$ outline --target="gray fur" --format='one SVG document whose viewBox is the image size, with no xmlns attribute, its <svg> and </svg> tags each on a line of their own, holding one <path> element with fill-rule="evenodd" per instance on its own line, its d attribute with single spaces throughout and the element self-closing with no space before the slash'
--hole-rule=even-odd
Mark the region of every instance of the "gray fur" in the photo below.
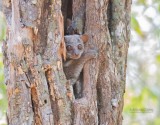
<svg viewBox="0 0 160 125">
<path fill-rule="evenodd" d="M 65 36 L 65 38 L 66 48 L 69 44 L 72 48 L 72 50 L 71 51 L 67 51 L 66 55 L 67 57 L 66 61 L 64 62 L 63 63 L 63 69 L 66 76 L 67 80 L 70 80 L 74 86 L 74 84 L 76 84 L 78 85 L 75 85 L 77 91 L 75 96 L 79 97 L 77 98 L 81 97 L 82 85 L 82 84 L 79 79 L 80 75 L 80 74 L 82 71 L 84 64 L 89 60 L 97 57 L 97 52 L 94 50 L 89 50 L 88 52 L 84 53 L 84 44 L 82 40 L 80 35 L 67 35 L 69 36 Z M 76 47 L 80 44 L 82 45 L 82 49 L 80 50 Z M 79 55 L 75 55 L 76 52 Z"/>
</svg>

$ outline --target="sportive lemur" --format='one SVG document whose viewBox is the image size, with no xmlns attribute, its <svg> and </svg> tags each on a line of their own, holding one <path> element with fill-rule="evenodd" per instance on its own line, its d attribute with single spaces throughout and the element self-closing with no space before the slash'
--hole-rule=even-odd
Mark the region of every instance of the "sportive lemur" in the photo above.
<svg viewBox="0 0 160 125">
<path fill-rule="evenodd" d="M 82 96 L 82 82 L 80 80 L 80 74 L 82 71 L 83 67 L 86 62 L 87 61 L 91 59 L 96 58 L 98 54 L 97 55 L 97 51 L 93 50 L 88 50 L 88 52 L 84 52 L 84 45 L 88 40 L 88 35 L 84 34 L 85 35 L 68 35 L 63 38 L 65 38 L 66 50 L 67 50 L 66 55 L 66 61 L 63 62 L 63 69 L 67 79 L 68 81 L 69 79 L 74 86 L 75 90 L 74 91 L 75 98 L 81 98 Z"/>
</svg>

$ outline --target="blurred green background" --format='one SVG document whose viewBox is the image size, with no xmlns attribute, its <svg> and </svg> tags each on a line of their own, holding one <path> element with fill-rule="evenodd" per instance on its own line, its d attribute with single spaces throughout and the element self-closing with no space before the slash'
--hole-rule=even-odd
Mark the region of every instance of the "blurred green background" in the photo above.
<svg viewBox="0 0 160 125">
<path fill-rule="evenodd" d="M 126 85 L 126 91 L 125 95 L 124 104 L 123 116 L 124 118 L 123 125 L 160 125 L 160 69 L 160 0 L 132 0 L 132 10 L 131 25 L 132 29 L 131 34 L 131 40 L 128 53 L 128 57 Z"/>
<path fill-rule="evenodd" d="M 160 67 L 160 0 L 132 0 L 132 11 L 131 24 L 132 28 L 131 35 L 131 39 L 128 54 L 127 79 L 126 77 L 126 92 L 125 94 L 123 115 L 124 119 L 123 121 L 123 125 L 160 125 Z M 5 112 L 7 108 L 7 104 L 6 87 L 4 83 L 4 73 L 3 75 L 4 70 L 2 61 L 3 61 L 1 45 L 2 47 L 2 39 L 5 39 L 6 26 L 4 16 L 0 11 L 0 125 L 5 124 Z"/>
<path fill-rule="evenodd" d="M 0 125 L 2 125 L 6 123 L 5 115 L 7 108 L 7 100 L 6 87 L 4 83 L 4 70 L 3 63 L 2 48 L 2 40 L 5 39 L 6 27 L 5 19 L 3 14 L 4 13 L 0 12 Z"/>
</svg>

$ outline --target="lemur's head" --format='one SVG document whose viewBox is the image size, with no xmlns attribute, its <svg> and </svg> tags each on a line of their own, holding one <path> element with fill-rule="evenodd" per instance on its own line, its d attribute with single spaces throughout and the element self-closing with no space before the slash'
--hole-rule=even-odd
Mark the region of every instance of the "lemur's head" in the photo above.
<svg viewBox="0 0 160 125">
<path fill-rule="evenodd" d="M 84 43 L 88 41 L 88 35 L 84 34 L 85 35 L 68 35 L 63 37 L 65 38 L 66 50 L 67 50 L 66 55 L 68 59 L 79 59 L 84 51 Z"/>
</svg>

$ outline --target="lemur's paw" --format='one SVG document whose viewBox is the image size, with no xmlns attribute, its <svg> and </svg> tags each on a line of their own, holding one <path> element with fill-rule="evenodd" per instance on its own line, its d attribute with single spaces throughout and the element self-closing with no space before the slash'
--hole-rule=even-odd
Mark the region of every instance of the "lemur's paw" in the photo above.
<svg viewBox="0 0 160 125">
<path fill-rule="evenodd" d="M 88 50 L 88 54 L 93 58 L 97 58 L 98 56 L 98 52 L 95 50 Z"/>
</svg>

